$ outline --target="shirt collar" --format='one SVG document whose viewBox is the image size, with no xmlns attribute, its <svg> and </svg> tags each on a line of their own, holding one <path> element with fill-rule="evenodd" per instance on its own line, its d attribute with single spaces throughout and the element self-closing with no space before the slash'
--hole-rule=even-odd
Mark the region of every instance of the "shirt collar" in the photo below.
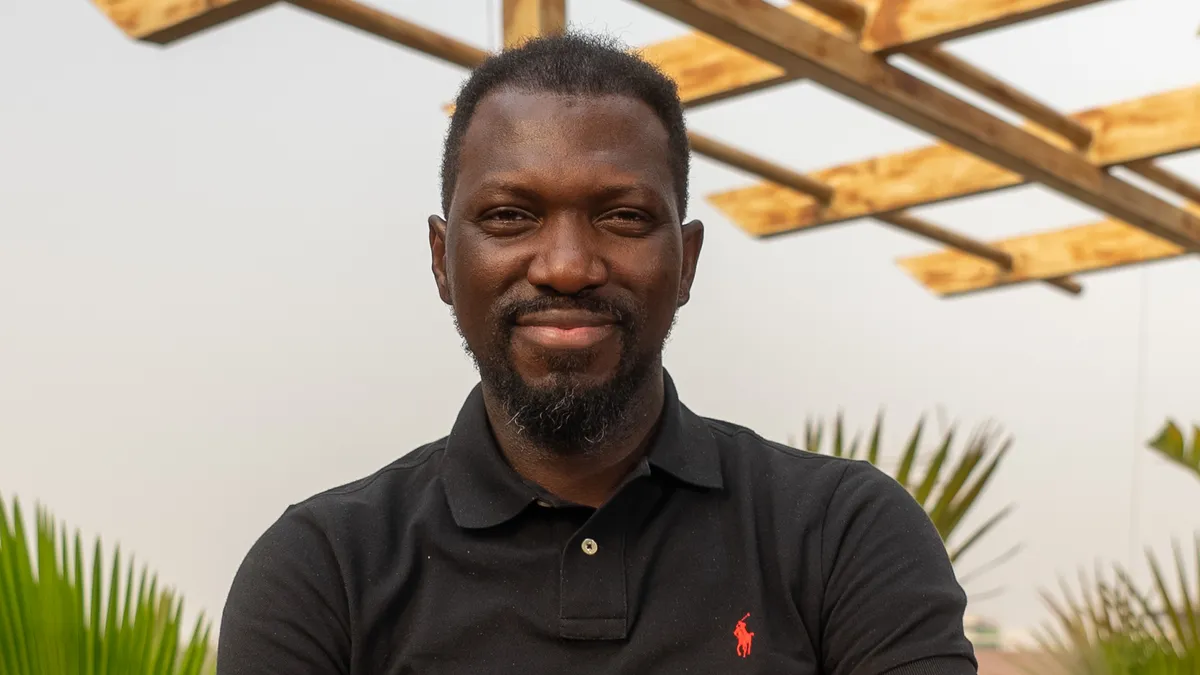
<svg viewBox="0 0 1200 675">
<path fill-rule="evenodd" d="M 482 386 L 478 384 L 467 397 L 449 436 L 440 468 L 441 477 L 452 514 L 458 526 L 471 529 L 491 527 L 506 522 L 517 515 L 539 496 L 539 489 L 522 479 L 505 461 L 491 431 L 483 399 Z M 646 458 L 651 467 L 662 471 L 685 483 L 703 488 L 718 489 L 723 486 L 720 459 L 717 446 L 706 423 L 680 402 L 672 379 L 664 372 L 664 408 L 660 428 Z"/>
</svg>

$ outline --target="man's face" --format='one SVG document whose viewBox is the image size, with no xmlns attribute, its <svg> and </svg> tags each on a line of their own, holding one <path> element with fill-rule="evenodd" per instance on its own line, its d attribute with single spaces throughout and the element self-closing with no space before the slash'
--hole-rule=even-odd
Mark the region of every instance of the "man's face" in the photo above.
<svg viewBox="0 0 1200 675">
<path fill-rule="evenodd" d="M 480 370 L 485 388 L 506 405 L 508 414 L 527 433 L 552 446 L 578 446 L 600 441 L 625 412 L 630 399 L 659 369 L 662 348 L 678 307 L 687 301 L 704 232 L 698 221 L 681 226 L 665 127 L 648 106 L 628 96 L 578 97 L 504 89 L 489 94 L 478 106 L 462 142 L 458 174 L 447 219 L 430 217 L 430 237 L 434 272 L 442 299 L 453 307 L 459 329 Z"/>
</svg>

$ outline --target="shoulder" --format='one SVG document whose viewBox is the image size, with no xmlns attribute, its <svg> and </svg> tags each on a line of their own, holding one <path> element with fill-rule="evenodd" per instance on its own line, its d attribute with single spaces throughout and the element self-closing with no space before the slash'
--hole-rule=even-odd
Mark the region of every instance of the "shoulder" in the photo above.
<svg viewBox="0 0 1200 675">
<path fill-rule="evenodd" d="M 403 501 L 414 496 L 414 491 L 427 487 L 436 473 L 439 460 L 446 447 L 447 438 L 443 438 L 418 448 L 383 467 L 371 474 L 348 483 L 327 489 L 293 505 L 290 509 L 300 509 L 322 514 L 360 506 L 377 507 L 389 502 Z"/>
<path fill-rule="evenodd" d="M 768 498 L 808 520 L 817 519 L 821 528 L 827 531 L 845 528 L 857 520 L 886 512 L 891 521 L 922 528 L 929 524 L 927 514 L 906 489 L 891 476 L 868 461 L 815 453 L 765 439 L 748 428 L 722 420 L 703 418 L 719 448 L 725 481 L 735 489 L 744 488 L 758 499 Z"/>
<path fill-rule="evenodd" d="M 830 496 L 841 487 L 843 482 L 872 485 L 884 490 L 900 487 L 892 478 L 868 462 L 812 452 L 766 439 L 747 427 L 719 419 L 701 418 L 715 439 L 723 460 L 723 467 L 737 478 L 762 481 L 781 486 L 802 486 L 809 490 L 820 487 Z"/>
<path fill-rule="evenodd" d="M 421 502 L 427 501 L 440 484 L 436 479 L 437 465 L 447 441 L 443 438 L 420 447 L 367 476 L 320 492 L 287 506 L 282 513 L 262 534 L 250 552 L 250 558 L 267 557 L 286 551 L 299 553 L 298 549 L 323 548 L 331 557 L 340 558 L 344 552 L 340 548 L 360 541 L 372 539 L 378 533 L 395 530 L 401 520 L 418 510 Z"/>
</svg>

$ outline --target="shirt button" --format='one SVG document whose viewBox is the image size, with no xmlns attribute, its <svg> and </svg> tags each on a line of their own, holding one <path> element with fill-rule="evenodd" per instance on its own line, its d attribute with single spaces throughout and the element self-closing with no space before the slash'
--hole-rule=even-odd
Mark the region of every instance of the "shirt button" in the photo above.
<svg viewBox="0 0 1200 675">
<path fill-rule="evenodd" d="M 598 543 L 593 539 L 587 538 L 582 541 L 581 546 L 584 553 L 589 556 L 594 555 L 598 552 Z"/>
<path fill-rule="evenodd" d="M 548 508 L 552 506 L 550 503 L 544 500 L 540 499 L 539 498 L 536 502 L 536 503 L 539 507 Z"/>
</svg>

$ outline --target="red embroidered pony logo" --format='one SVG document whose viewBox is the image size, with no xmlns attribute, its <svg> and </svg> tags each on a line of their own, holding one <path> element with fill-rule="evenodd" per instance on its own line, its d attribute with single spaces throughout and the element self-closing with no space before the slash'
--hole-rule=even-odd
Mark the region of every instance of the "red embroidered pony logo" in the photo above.
<svg viewBox="0 0 1200 675">
<path fill-rule="evenodd" d="M 743 658 L 748 657 L 751 651 L 752 641 L 755 633 L 747 630 L 746 620 L 750 615 L 748 612 L 737 624 L 733 633 L 738 640 L 737 649 L 737 655 Z"/>
</svg>

